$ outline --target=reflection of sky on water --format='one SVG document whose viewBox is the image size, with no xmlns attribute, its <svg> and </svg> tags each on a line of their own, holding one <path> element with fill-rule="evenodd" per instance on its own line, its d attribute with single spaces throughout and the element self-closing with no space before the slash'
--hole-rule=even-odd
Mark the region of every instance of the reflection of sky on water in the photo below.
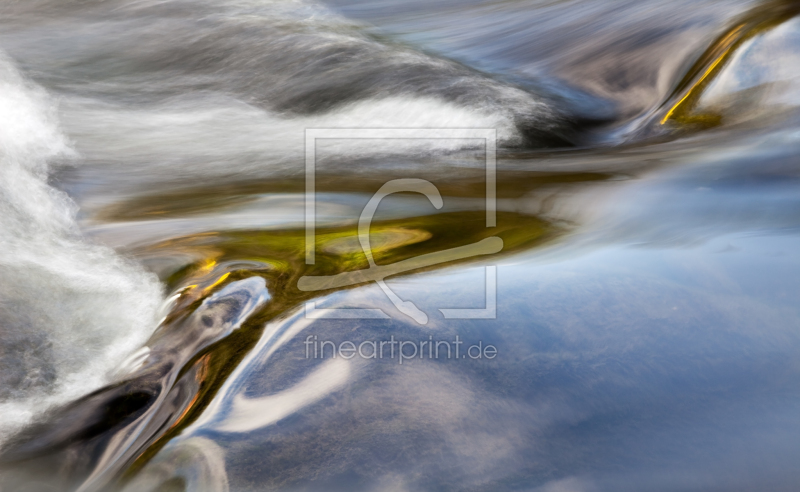
<svg viewBox="0 0 800 492">
<path fill-rule="evenodd" d="M 688 162 L 680 162 L 673 157 L 670 166 L 628 183 L 624 187 L 616 189 L 613 198 L 602 203 L 594 221 L 585 225 L 580 232 L 584 237 L 577 242 L 595 249 L 597 242 L 606 243 L 662 247 L 696 245 L 722 235 L 734 233 L 768 233 L 772 231 L 794 232 L 800 225 L 800 173 L 797 166 L 798 132 L 786 130 L 751 138 L 741 138 L 727 144 L 711 142 L 704 150 L 688 158 Z"/>
<path fill-rule="evenodd" d="M 496 490 L 500 489 L 574 492 L 664 490 L 794 490 L 797 480 L 799 387 L 800 323 L 800 276 L 796 137 L 787 130 L 758 141 L 744 139 L 720 148 L 718 142 L 680 162 L 618 184 L 612 200 L 597 205 L 587 220 L 559 242 L 498 260 L 498 317 L 493 320 L 444 320 L 438 308 L 483 308 L 485 275 L 481 263 L 388 280 L 398 297 L 412 301 L 432 318 L 424 327 L 401 315 L 376 285 L 338 292 L 318 300 L 317 307 L 380 307 L 392 320 L 307 320 L 301 310 L 268 324 L 259 344 L 235 370 L 200 419 L 169 443 L 141 475 L 141 481 L 172 468 L 176 474 L 211 475 L 232 490 L 282 489 L 319 490 Z M 492 360 L 419 359 L 398 364 L 397 359 L 308 359 L 304 342 L 311 336 L 335 342 L 374 340 L 453 340 L 457 334 L 466 346 L 480 342 L 498 347 L 498 357 Z M 198 443 L 216 443 L 187 472 L 185 456 L 196 456 Z M 590 209 L 593 204 L 567 193 L 562 199 Z"/>
<path fill-rule="evenodd" d="M 229 380 L 205 418 L 161 452 L 164 457 L 195 436 L 212 439 L 226 450 L 227 479 L 233 491 L 262 486 L 331 490 L 353 486 L 415 490 L 432 490 L 510 487 L 526 490 L 752 490 L 768 483 L 772 490 L 790 490 L 799 477 L 795 474 L 800 428 L 797 423 L 800 334 L 798 323 L 799 264 L 791 255 L 800 245 L 797 235 L 738 234 L 721 235 L 696 246 L 671 248 L 609 247 L 561 261 L 511 258 L 498 267 L 498 319 L 454 322 L 441 319 L 436 307 L 482 307 L 482 269 L 450 270 L 389 282 L 401 298 L 411 299 L 432 317 L 425 327 L 403 318 L 373 285 L 332 295 L 324 305 L 342 307 L 379 306 L 396 319 L 357 324 L 352 320 L 303 320 L 301 314 L 265 332 L 265 339 Z M 466 345 L 480 341 L 498 346 L 499 357 L 490 361 L 416 360 L 399 367 L 396 360 L 338 360 L 348 369 L 325 372 L 331 360 L 305 359 L 303 341 L 309 334 L 335 341 L 397 339 L 451 339 L 458 333 Z M 263 410 L 265 426 L 240 433 L 236 421 L 236 402 L 248 401 L 251 418 L 259 398 L 270 405 Z M 276 408 L 290 399 L 290 412 Z"/>
<path fill-rule="evenodd" d="M 753 39 L 736 52 L 728 68 L 713 83 L 702 97 L 701 105 L 713 107 L 736 105 L 741 114 L 747 110 L 764 112 L 775 111 L 775 104 L 797 106 L 800 102 L 800 95 L 797 82 L 800 77 L 800 55 L 797 50 L 800 43 L 800 20 L 792 19 L 761 36 Z"/>
<path fill-rule="evenodd" d="M 438 308 L 483 308 L 485 277 L 481 264 L 392 279 L 388 283 L 403 300 L 411 300 L 432 318 L 422 327 L 399 313 L 375 284 L 332 294 L 318 301 L 318 307 L 381 307 L 391 320 L 306 320 L 300 312 L 267 326 L 261 341 L 230 378 L 201 418 L 162 451 L 142 480 L 196 447 L 197 439 L 210 439 L 225 452 L 215 453 L 217 464 L 198 464 L 200 474 L 223 469 L 232 491 L 268 487 L 309 490 L 390 489 L 402 490 L 503 489 L 554 491 L 726 490 L 792 490 L 799 479 L 796 468 L 800 427 L 797 423 L 800 283 L 797 170 L 794 157 L 795 137 L 781 132 L 756 145 L 741 140 L 727 150 L 697 154 L 692 165 L 670 167 L 627 182 L 573 235 L 541 251 L 534 250 L 498 260 L 498 319 L 447 321 Z M 453 340 L 457 334 L 467 346 L 480 342 L 498 347 L 495 360 L 424 359 L 411 361 L 306 359 L 304 342 L 310 334 L 330 341 L 399 340 Z"/>
</svg>

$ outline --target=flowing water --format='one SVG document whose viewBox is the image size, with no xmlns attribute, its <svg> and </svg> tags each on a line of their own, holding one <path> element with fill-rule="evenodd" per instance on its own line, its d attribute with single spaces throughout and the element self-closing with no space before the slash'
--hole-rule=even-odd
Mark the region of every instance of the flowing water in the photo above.
<svg viewBox="0 0 800 492">
<path fill-rule="evenodd" d="M 800 473 L 800 6 L 794 1 L 716 0 L 447 0 L 436 2 L 413 0 L 2 0 L 0 12 L 0 491 L 515 490 L 548 492 L 797 490 Z M 405 340 L 405 355 L 384 356 L 382 344 Z"/>
</svg>

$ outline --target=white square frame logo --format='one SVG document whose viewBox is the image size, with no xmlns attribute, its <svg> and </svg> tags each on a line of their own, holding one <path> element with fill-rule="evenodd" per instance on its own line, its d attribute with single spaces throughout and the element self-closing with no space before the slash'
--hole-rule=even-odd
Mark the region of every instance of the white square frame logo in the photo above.
<svg viewBox="0 0 800 492">
<path fill-rule="evenodd" d="M 388 265 L 376 265 L 370 248 L 369 231 L 371 220 L 382 198 L 396 192 L 416 192 L 426 195 L 437 210 L 444 205 L 441 196 L 434 184 L 426 180 L 409 178 L 388 181 L 370 200 L 361 215 L 358 226 L 359 241 L 370 264 L 370 268 L 326 276 L 304 276 L 299 279 L 298 288 L 303 291 L 318 291 L 375 281 L 399 311 L 423 325 L 427 323 L 429 317 L 412 302 L 400 299 L 383 281 L 388 276 L 460 259 L 501 252 L 503 245 L 502 239 L 496 236 L 489 237 L 475 243 L 404 260 Z M 497 135 L 496 129 L 431 128 L 329 129 L 306 129 L 305 136 L 305 263 L 312 266 L 315 262 L 316 240 L 316 144 L 319 139 L 416 139 L 427 140 L 436 139 L 483 140 L 485 148 L 486 180 L 486 228 L 496 227 L 496 163 Z M 495 319 L 497 312 L 497 279 L 496 266 L 485 266 L 485 308 L 438 309 L 446 319 Z M 305 303 L 305 317 L 311 319 L 384 319 L 390 317 L 381 309 L 345 308 L 317 308 L 314 300 Z"/>
</svg>

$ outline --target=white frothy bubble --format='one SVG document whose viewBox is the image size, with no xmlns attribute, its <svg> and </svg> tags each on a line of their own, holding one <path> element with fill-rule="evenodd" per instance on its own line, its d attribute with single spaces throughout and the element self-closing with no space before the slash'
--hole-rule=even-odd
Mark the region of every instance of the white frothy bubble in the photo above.
<svg viewBox="0 0 800 492">
<path fill-rule="evenodd" d="M 105 247 L 84 242 L 75 224 L 75 205 L 66 195 L 46 184 L 48 162 L 74 157 L 74 152 L 58 127 L 54 103 L 42 89 L 25 80 L 9 60 L 0 54 L 0 279 L 0 416 L 0 443 L 45 410 L 79 397 L 103 385 L 114 367 L 143 343 L 155 327 L 155 314 L 162 297 L 158 279 Z"/>
</svg>

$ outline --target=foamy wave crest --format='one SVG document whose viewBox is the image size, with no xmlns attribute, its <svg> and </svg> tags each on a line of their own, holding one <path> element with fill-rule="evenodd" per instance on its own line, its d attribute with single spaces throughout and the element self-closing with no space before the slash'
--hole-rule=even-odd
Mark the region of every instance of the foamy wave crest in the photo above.
<svg viewBox="0 0 800 492">
<path fill-rule="evenodd" d="M 139 267 L 119 257 L 110 249 L 84 242 L 75 224 L 75 205 L 67 196 L 47 184 L 48 162 L 74 157 L 74 152 L 59 129 L 53 103 L 44 91 L 25 80 L 9 60 L 0 54 L 0 279 L 0 416 L 0 442 L 48 408 L 73 399 L 93 390 L 105 383 L 107 374 L 128 354 L 143 343 L 154 328 L 157 308 L 161 300 L 161 288 L 156 278 Z"/>
</svg>

